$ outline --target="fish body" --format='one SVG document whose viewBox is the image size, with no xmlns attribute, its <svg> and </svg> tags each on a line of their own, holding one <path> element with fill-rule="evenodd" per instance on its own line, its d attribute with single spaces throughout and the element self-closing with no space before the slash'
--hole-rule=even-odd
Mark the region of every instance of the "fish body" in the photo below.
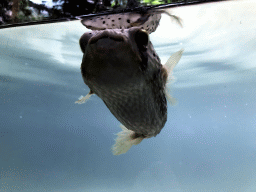
<svg viewBox="0 0 256 192">
<path fill-rule="evenodd" d="M 126 29 L 113 29 L 95 30 L 84 34 L 80 39 L 80 45 L 81 49 L 84 54 L 81 66 L 81 71 L 84 82 L 90 89 L 90 93 L 86 96 L 80 99 L 77 103 L 84 103 L 93 93 L 101 98 L 112 114 L 122 123 L 121 127 L 123 131 L 117 134 L 116 144 L 112 148 L 114 154 L 117 155 L 124 153 L 133 145 L 139 144 L 145 138 L 149 138 L 155 136 L 160 133 L 167 120 L 167 103 L 166 99 L 167 93 L 166 88 L 166 84 L 171 73 L 174 67 L 180 59 L 183 50 L 176 53 L 168 61 L 166 66 L 162 65 L 160 59 L 155 51 L 151 42 L 150 43 L 148 32 L 140 27 L 130 27 Z"/>
<path fill-rule="evenodd" d="M 90 90 L 101 98 L 112 113 L 124 126 L 140 135 L 144 137 L 151 137 L 157 135 L 164 125 L 167 119 L 167 115 L 166 101 L 164 93 L 164 77 L 161 76 L 161 70 L 165 70 L 160 63 L 160 61 L 150 41 L 148 41 L 148 34 L 138 28 L 124 29 L 115 30 L 95 31 L 90 34 L 87 33 L 80 39 L 82 46 L 86 46 L 86 51 L 82 61 L 81 70 L 84 81 L 88 86 Z M 88 35 L 93 37 L 88 39 Z M 143 46 L 148 47 L 143 49 Z"/>
</svg>

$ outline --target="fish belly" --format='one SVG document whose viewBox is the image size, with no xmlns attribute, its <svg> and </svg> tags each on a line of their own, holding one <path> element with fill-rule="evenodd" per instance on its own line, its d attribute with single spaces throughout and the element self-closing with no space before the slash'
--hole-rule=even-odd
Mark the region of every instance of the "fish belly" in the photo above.
<svg viewBox="0 0 256 192">
<path fill-rule="evenodd" d="M 147 138 L 158 135 L 165 124 L 167 119 L 167 114 L 166 101 L 164 93 L 156 93 L 152 91 L 152 87 L 145 83 L 139 83 L 135 84 L 133 83 L 129 83 L 122 86 L 109 89 L 106 89 L 99 86 L 95 87 L 93 91 L 102 99 L 108 108 L 115 117 L 128 129 L 133 131 L 138 134 L 141 134 Z"/>
</svg>

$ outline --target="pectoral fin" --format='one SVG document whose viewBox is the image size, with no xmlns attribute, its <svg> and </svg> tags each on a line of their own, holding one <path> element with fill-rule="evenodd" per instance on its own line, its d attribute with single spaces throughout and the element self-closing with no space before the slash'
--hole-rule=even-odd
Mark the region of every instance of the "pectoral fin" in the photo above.
<svg viewBox="0 0 256 192">
<path fill-rule="evenodd" d="M 169 74 L 169 77 L 172 72 L 174 68 L 177 64 L 181 58 L 182 55 L 184 51 L 184 49 L 181 49 L 181 50 L 177 52 L 170 56 L 170 58 L 169 58 L 164 66 L 167 70 L 168 76 Z"/>
<path fill-rule="evenodd" d="M 86 102 L 91 96 L 93 93 L 93 92 L 91 89 L 90 91 L 86 96 L 82 96 L 78 98 L 80 99 L 74 103 L 78 104 L 82 104 Z"/>
<path fill-rule="evenodd" d="M 181 49 L 181 50 L 175 53 L 169 58 L 164 66 L 164 68 L 167 72 L 167 75 L 166 72 L 162 74 L 166 74 L 164 75 L 165 79 L 164 79 L 166 83 L 171 82 L 169 81 L 173 78 L 172 76 L 172 72 L 174 68 L 177 64 L 181 58 L 182 55 L 184 51 L 184 49 Z M 176 99 L 171 96 L 170 91 L 170 90 L 166 84 L 165 93 L 165 95 L 168 101 L 171 105 L 175 105 L 177 103 Z"/>
</svg>

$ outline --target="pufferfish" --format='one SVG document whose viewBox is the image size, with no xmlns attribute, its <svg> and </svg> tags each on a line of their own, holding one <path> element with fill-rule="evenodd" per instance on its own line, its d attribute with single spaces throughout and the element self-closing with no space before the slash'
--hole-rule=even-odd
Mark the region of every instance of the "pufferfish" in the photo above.
<svg viewBox="0 0 256 192">
<path fill-rule="evenodd" d="M 122 131 L 117 134 L 116 142 L 112 148 L 113 154 L 118 155 L 125 153 L 130 149 L 132 145 L 137 145 L 144 139 L 153 137 L 160 133 L 167 120 L 167 103 L 166 98 L 173 103 L 173 99 L 168 93 L 167 84 L 170 79 L 172 72 L 182 55 L 183 49 L 173 54 L 168 60 L 165 65 L 162 65 L 159 57 L 154 49 L 149 37 L 149 33 L 154 32 L 160 22 L 159 13 L 157 16 L 134 13 L 110 15 L 103 17 L 98 17 L 91 19 L 85 19 L 81 21 L 85 26 L 93 30 L 82 35 L 80 39 L 80 47 L 83 53 L 83 57 L 81 67 L 81 73 L 85 84 L 89 87 L 90 91 L 85 97 L 80 98 L 76 103 L 80 104 L 84 103 L 89 99 L 91 95 L 96 94 L 105 104 L 110 111 L 121 124 Z"/>
</svg>

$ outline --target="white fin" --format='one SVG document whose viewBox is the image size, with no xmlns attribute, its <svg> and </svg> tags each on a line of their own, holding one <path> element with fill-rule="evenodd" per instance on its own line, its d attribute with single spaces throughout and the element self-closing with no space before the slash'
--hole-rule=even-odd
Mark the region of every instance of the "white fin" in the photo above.
<svg viewBox="0 0 256 192">
<path fill-rule="evenodd" d="M 116 142 L 112 149 L 114 155 L 118 155 L 126 153 L 132 146 L 132 145 L 136 145 L 140 143 L 144 138 L 140 137 L 138 137 L 135 139 L 131 138 L 134 136 L 135 132 L 127 129 L 125 126 L 121 125 L 120 126 L 122 129 L 122 131 L 117 134 Z"/>
<path fill-rule="evenodd" d="M 168 102 L 172 105 L 176 105 L 177 104 L 177 100 L 171 96 L 172 95 L 168 92 L 170 92 L 168 88 L 166 88 L 165 91 L 165 95 Z"/>
<path fill-rule="evenodd" d="M 172 74 L 172 72 L 174 68 L 177 64 L 181 58 L 182 55 L 184 51 L 184 49 L 181 49 L 181 50 L 175 53 L 169 58 L 164 66 L 167 70 L 168 76 L 168 78 L 165 90 L 165 95 L 168 101 L 171 105 L 175 105 L 177 103 L 176 99 L 171 96 L 170 91 L 168 87 L 168 82 L 169 84 L 172 79 L 173 79 Z"/>
<path fill-rule="evenodd" d="M 85 96 L 80 96 L 78 101 L 74 102 L 78 104 L 83 104 L 84 103 L 89 99 L 92 94 L 89 93 Z"/>
<path fill-rule="evenodd" d="M 181 50 L 177 52 L 170 56 L 170 57 L 167 61 L 165 65 L 164 65 L 166 68 L 169 76 L 172 76 L 169 74 L 171 74 L 174 68 L 177 64 L 181 58 L 182 55 L 184 51 L 184 49 L 181 49 Z"/>
</svg>

